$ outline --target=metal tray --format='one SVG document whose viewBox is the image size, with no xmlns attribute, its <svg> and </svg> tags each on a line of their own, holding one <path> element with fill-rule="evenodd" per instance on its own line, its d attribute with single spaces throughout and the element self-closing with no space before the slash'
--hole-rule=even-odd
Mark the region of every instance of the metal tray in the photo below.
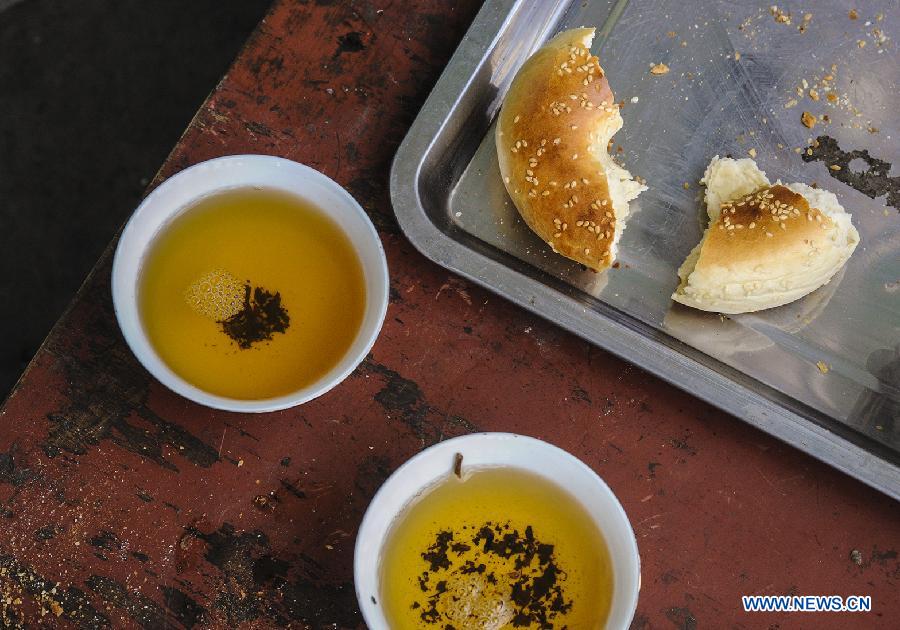
<svg viewBox="0 0 900 630">
<path fill-rule="evenodd" d="M 799 5 L 778 5 L 791 13 L 790 23 L 771 14 L 768 3 L 662 0 L 527 1 L 487 0 L 397 152 L 391 175 L 392 202 L 403 230 L 418 249 L 432 260 L 490 289 L 894 497 L 900 499 L 900 213 L 881 196 L 873 199 L 835 178 L 840 173 L 827 167 L 839 157 L 800 154 L 820 132 L 834 138 L 845 151 L 866 149 L 872 157 L 900 164 L 900 56 L 891 31 L 900 25 L 900 9 L 894 0 L 875 0 L 853 21 L 840 0 L 817 1 L 810 20 Z M 527 57 L 558 30 L 583 25 L 599 27 L 593 46 L 623 107 L 624 127 L 614 138 L 618 158 L 651 187 L 638 199 L 619 248 L 621 267 L 597 275 L 556 255 L 521 223 L 498 175 L 492 124 L 510 80 Z M 824 288 L 791 305 L 758 313 L 726 318 L 681 307 L 670 300 L 679 264 L 702 235 L 703 219 L 698 181 L 713 154 L 744 157 L 752 147 L 771 180 L 817 182 L 838 194 L 861 234 L 861 244 L 845 269 Z M 827 73 L 839 99 L 832 104 L 821 87 L 818 101 L 796 94 L 804 79 L 813 90 Z M 802 110 L 829 115 L 831 122 L 809 130 L 799 122 Z M 852 182 L 863 190 L 877 176 L 878 165 Z M 650 75 L 649 65 L 661 62 L 672 68 L 665 76 Z M 844 166 L 855 172 L 861 159 Z"/>
</svg>

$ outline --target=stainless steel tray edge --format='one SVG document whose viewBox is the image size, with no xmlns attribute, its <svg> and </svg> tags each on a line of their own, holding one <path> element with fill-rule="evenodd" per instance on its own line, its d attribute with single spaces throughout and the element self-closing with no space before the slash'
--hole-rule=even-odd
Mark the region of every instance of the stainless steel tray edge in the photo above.
<svg viewBox="0 0 900 630">
<path fill-rule="evenodd" d="M 762 396 L 749 387 L 723 374 L 734 370 L 709 358 L 707 362 L 687 355 L 700 353 L 689 346 L 683 353 L 672 349 L 673 343 L 683 350 L 686 346 L 673 339 L 664 344 L 637 324 L 632 326 L 600 313 L 602 326 L 573 314 L 585 310 L 584 305 L 552 287 L 527 276 L 455 239 L 436 225 L 428 214 L 423 202 L 422 177 L 427 162 L 467 87 L 486 60 L 510 17 L 529 3 L 523 1 L 487 0 L 442 74 L 396 153 L 390 176 L 391 199 L 400 226 L 417 250 L 431 260 L 545 318 L 551 307 L 555 314 L 551 321 L 573 333 L 679 387 L 789 444 L 900 501 L 900 467 L 821 426 L 814 421 Z M 497 94 L 502 95 L 515 67 L 496 77 Z M 533 49 L 545 40 L 542 29 L 536 34 Z M 556 1 L 555 16 L 561 16 L 566 3 Z M 499 104 L 494 102 L 492 116 Z M 716 363 L 716 369 L 704 363 Z"/>
</svg>

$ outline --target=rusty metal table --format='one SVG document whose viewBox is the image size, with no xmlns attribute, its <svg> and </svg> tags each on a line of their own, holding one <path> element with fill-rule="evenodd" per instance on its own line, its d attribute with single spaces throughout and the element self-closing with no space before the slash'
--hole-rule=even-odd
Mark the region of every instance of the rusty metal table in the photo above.
<svg viewBox="0 0 900 630">
<path fill-rule="evenodd" d="M 399 233 L 389 204 L 387 182 L 390 157 L 478 8 L 476 1 L 308 3 L 277 1 L 174 149 L 154 183 L 195 162 L 225 154 L 252 152 L 280 155 L 311 165 L 345 185 L 366 208 L 381 232 L 392 274 L 391 303 L 383 332 L 367 361 L 339 388 L 302 408 L 267 415 L 236 415 L 198 407 L 162 388 L 134 360 L 117 330 L 109 293 L 110 251 L 105 254 L 0 411 L 0 625 L 52 627 L 363 627 L 354 600 L 351 565 L 355 531 L 372 494 L 391 471 L 417 450 L 449 436 L 483 429 L 531 434 L 566 448 L 592 466 L 618 494 L 633 523 L 643 559 L 643 586 L 634 628 L 761 627 L 893 627 L 900 612 L 900 511 L 893 501 L 574 337 L 425 261 Z M 744 614 L 739 595 L 754 594 L 871 594 L 874 610 L 867 614 Z"/>
</svg>

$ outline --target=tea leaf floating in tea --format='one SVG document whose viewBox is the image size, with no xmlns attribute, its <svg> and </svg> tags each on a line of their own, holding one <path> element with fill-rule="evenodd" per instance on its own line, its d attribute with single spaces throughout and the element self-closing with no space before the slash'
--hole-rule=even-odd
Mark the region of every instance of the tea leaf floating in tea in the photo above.
<svg viewBox="0 0 900 630">
<path fill-rule="evenodd" d="M 530 524 L 522 534 L 509 524 L 486 522 L 479 528 L 464 526 L 461 531 L 445 530 L 438 532 L 433 543 L 422 555 L 429 568 L 418 580 L 426 603 L 414 602 L 413 608 L 421 607 L 420 617 L 426 624 L 443 624 L 442 619 L 449 619 L 458 627 L 501 628 L 509 622 L 518 627 L 536 625 L 541 628 L 553 627 L 552 620 L 559 614 L 568 612 L 572 605 L 565 591 L 565 573 L 560 570 L 554 552 L 554 546 L 536 539 Z"/>
<path fill-rule="evenodd" d="M 281 297 L 278 292 L 272 293 L 260 287 L 252 288 L 249 282 L 243 284 L 227 271 L 217 269 L 206 274 L 190 285 L 185 293 L 185 298 L 191 308 L 199 314 L 220 324 L 224 333 L 243 349 L 250 349 L 253 343 L 271 340 L 274 333 L 284 333 L 289 326 L 290 318 L 286 310 L 281 303 Z"/>
<path fill-rule="evenodd" d="M 284 333 L 289 325 L 290 319 L 286 309 L 282 306 L 280 292 L 271 293 L 260 287 L 253 288 L 251 297 L 251 287 L 249 283 L 244 286 L 244 304 L 242 310 L 221 323 L 224 332 L 230 337 L 243 349 L 249 349 L 253 343 L 271 340 L 274 333 Z"/>
</svg>

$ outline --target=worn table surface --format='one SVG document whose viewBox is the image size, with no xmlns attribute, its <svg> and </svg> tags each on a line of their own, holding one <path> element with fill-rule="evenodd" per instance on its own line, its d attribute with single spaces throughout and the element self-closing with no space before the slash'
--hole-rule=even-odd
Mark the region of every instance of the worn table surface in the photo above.
<svg viewBox="0 0 900 630">
<path fill-rule="evenodd" d="M 105 255 L 22 379 L 0 416 L 0 624 L 62 627 L 362 627 L 351 584 L 354 535 L 370 497 L 390 472 L 417 450 L 449 436 L 479 430 L 514 431 L 546 439 L 576 454 L 602 475 L 622 501 L 634 525 L 643 561 L 643 583 L 635 628 L 758 627 L 892 627 L 900 613 L 900 511 L 893 501 L 730 417 L 438 268 L 416 253 L 396 228 L 387 194 L 388 169 L 397 145 L 478 8 L 475 1 L 305 3 L 278 1 L 224 79 L 209 97 L 162 169 L 156 182 L 193 163 L 219 155 L 250 152 L 276 154 L 314 166 L 347 187 L 369 212 L 382 235 L 392 275 L 391 304 L 381 337 L 369 357 L 349 379 L 330 393 L 298 409 L 266 415 L 236 415 L 198 407 L 162 388 L 135 361 L 117 330 L 109 292 L 110 254 Z M 875 611 L 866 615 L 743 614 L 740 594 L 872 594 Z"/>
</svg>

